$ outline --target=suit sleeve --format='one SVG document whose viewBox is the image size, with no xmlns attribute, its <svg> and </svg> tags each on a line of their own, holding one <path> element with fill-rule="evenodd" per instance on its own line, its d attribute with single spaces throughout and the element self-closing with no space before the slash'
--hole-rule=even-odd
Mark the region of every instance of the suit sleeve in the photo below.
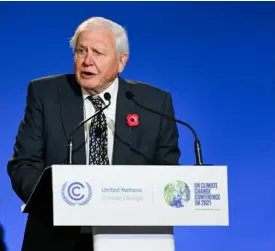
<svg viewBox="0 0 275 251">
<path fill-rule="evenodd" d="M 39 99 L 34 87 L 34 84 L 30 83 L 28 87 L 27 98 L 25 112 L 23 119 L 20 124 L 14 147 L 14 152 L 12 158 L 8 161 L 7 170 L 10 177 L 13 189 L 21 200 L 26 203 L 30 195 L 44 168 L 43 155 L 43 114 L 42 103 Z"/>
<path fill-rule="evenodd" d="M 179 165 L 180 151 L 178 144 L 178 139 L 179 135 L 177 126 L 175 122 L 166 118 L 162 117 L 161 121 L 159 138 L 156 149 L 156 164 L 159 165 Z M 170 117 L 175 118 L 174 110 L 171 96 L 168 92 L 165 99 L 162 113 Z"/>
</svg>

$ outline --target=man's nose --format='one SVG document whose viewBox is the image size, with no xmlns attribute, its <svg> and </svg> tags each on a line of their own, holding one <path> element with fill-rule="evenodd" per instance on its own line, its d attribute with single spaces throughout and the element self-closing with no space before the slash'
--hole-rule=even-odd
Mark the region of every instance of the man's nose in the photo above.
<svg viewBox="0 0 275 251">
<path fill-rule="evenodd" d="M 93 65 L 94 64 L 94 60 L 92 54 L 91 53 L 87 53 L 87 54 L 84 59 L 83 63 L 86 65 Z"/>
</svg>

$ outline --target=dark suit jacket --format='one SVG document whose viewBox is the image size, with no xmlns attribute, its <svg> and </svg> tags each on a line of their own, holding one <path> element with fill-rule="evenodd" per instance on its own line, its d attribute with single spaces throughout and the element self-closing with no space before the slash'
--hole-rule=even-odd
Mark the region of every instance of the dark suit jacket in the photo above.
<svg viewBox="0 0 275 251">
<path fill-rule="evenodd" d="M 27 102 L 24 118 L 20 125 L 14 148 L 14 154 L 8 164 L 8 171 L 13 188 L 22 201 L 27 201 L 37 181 L 45 167 L 63 162 L 67 155 L 67 142 L 70 133 L 77 124 L 84 119 L 83 114 L 83 101 L 81 89 L 77 83 L 73 74 L 68 74 L 34 80 L 28 85 Z M 116 112 L 115 133 L 119 136 L 114 138 L 113 161 L 112 165 L 178 165 L 180 154 L 178 146 L 178 131 L 175 123 L 141 108 L 135 105 L 133 101 L 127 99 L 125 95 L 126 91 L 131 91 L 139 102 L 145 106 L 171 116 L 174 116 L 173 106 L 170 94 L 151 86 L 140 83 L 130 83 L 119 77 L 119 83 Z M 30 213 L 26 227 L 23 250 L 72 250 L 79 232 L 79 228 L 69 227 L 65 228 L 52 226 L 52 221 L 44 214 L 38 215 Z M 75 164 L 85 164 L 86 160 L 84 137 L 84 130 L 78 130 L 74 137 L 74 158 Z M 134 232 L 171 233 L 173 228 L 162 227 L 152 228 L 132 227 L 134 228 L 117 228 L 115 232 Z M 131 113 L 138 113 L 140 118 L 140 125 L 134 128 L 128 127 L 126 123 L 126 116 Z M 105 227 L 102 231 L 107 233 L 114 231 L 114 229 Z"/>
<path fill-rule="evenodd" d="M 4 231 L 1 225 L 0 226 L 0 251 L 6 251 L 7 250 L 6 247 L 4 240 Z"/>
</svg>

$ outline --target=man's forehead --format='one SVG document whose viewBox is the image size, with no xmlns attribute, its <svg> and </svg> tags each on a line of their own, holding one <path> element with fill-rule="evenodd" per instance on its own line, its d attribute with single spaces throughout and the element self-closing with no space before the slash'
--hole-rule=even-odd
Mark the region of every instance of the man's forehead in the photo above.
<svg viewBox="0 0 275 251">
<path fill-rule="evenodd" d="M 95 30 L 88 30 L 80 33 L 78 37 L 77 42 L 78 45 L 87 46 L 97 44 L 105 47 L 108 46 L 109 46 L 115 42 L 115 40 L 113 35 L 110 30 L 109 33 L 105 32 L 105 31 L 103 32 Z"/>
</svg>

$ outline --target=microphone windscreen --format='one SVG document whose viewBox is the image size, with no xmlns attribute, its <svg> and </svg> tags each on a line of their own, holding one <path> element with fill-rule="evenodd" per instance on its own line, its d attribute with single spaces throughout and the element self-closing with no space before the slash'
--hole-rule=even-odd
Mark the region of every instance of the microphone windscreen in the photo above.
<svg viewBox="0 0 275 251">
<path fill-rule="evenodd" d="M 105 100 L 110 101 L 111 100 L 111 96 L 110 93 L 106 92 L 105 94 L 104 92 L 104 96 Z"/>
<path fill-rule="evenodd" d="M 125 93 L 127 99 L 132 99 L 134 95 L 132 92 L 128 91 Z"/>
</svg>

